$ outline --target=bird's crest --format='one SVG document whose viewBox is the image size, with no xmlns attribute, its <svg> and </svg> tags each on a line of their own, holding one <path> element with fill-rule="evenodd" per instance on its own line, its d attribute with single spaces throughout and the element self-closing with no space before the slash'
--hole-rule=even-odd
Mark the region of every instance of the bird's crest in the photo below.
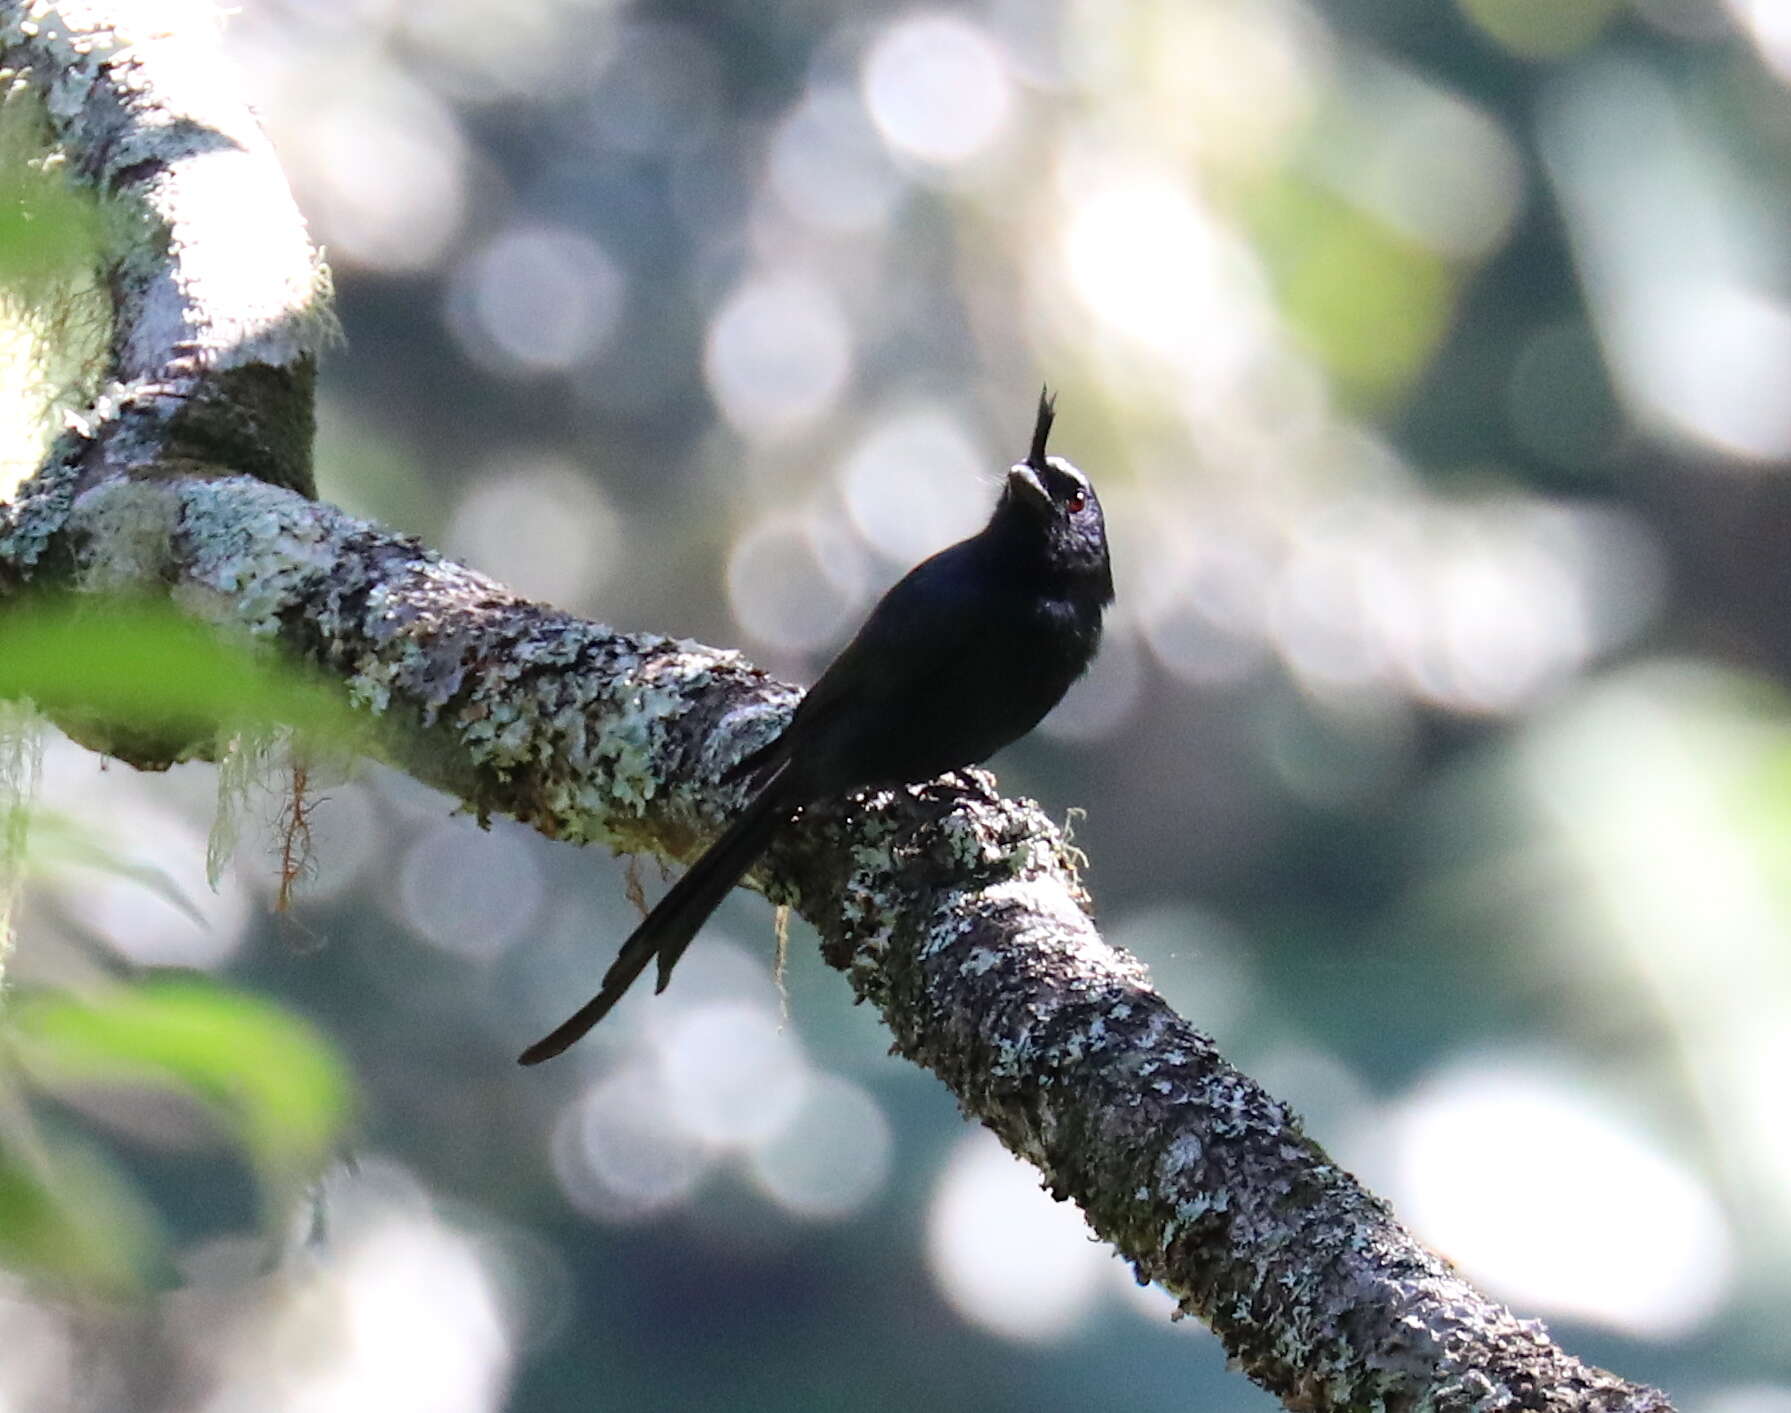
<svg viewBox="0 0 1791 1413">
<path fill-rule="evenodd" d="M 1026 463 L 1034 470 L 1042 473 L 1046 468 L 1046 445 L 1055 415 L 1054 410 L 1055 398 L 1046 387 L 1042 386 L 1034 431 Z"/>
</svg>

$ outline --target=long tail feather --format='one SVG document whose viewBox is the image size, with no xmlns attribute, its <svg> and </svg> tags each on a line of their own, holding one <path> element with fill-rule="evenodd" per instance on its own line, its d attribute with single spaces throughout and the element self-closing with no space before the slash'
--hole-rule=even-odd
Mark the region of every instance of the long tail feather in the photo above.
<svg viewBox="0 0 1791 1413">
<path fill-rule="evenodd" d="M 781 788 L 784 778 L 780 769 L 737 818 L 658 903 L 625 942 L 604 977 L 599 992 L 564 1023 L 522 1053 L 518 1063 L 532 1066 L 561 1053 L 603 1019 L 657 955 L 659 962 L 656 990 L 664 991 L 673 968 L 703 924 L 759 856 L 775 831 L 794 813 Z"/>
</svg>

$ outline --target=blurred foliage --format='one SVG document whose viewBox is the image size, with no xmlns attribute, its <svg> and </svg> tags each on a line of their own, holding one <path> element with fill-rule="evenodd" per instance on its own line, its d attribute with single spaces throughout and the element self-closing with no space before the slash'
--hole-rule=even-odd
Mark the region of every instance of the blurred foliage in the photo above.
<svg viewBox="0 0 1791 1413">
<path fill-rule="evenodd" d="M 1534 59 L 1562 58 L 1592 43 L 1611 21 L 1618 9 L 1618 0 L 1586 0 L 1570 5 L 1560 5 L 1551 0 L 1461 0 L 1461 10 L 1493 40 L 1516 55 Z"/>
<path fill-rule="evenodd" d="M 87 722 L 103 741 L 110 732 L 141 745 L 152 760 L 158 748 L 178 758 L 214 750 L 238 731 L 286 726 L 308 737 L 348 745 L 364 730 L 334 691 L 319 683 L 306 682 L 247 644 L 233 644 L 164 603 L 84 596 L 35 602 L 0 619 L 0 696 L 28 699 L 46 713 L 72 724 Z"/>
<path fill-rule="evenodd" d="M 52 1138 L 41 1128 L 26 1132 L 16 1111 L 0 1144 L 0 1264 L 44 1283 L 62 1296 L 112 1298 L 142 1293 L 155 1275 L 158 1261 L 166 1259 L 165 1234 L 151 1206 L 115 1165 L 92 1144 L 60 1134 Z"/>
<path fill-rule="evenodd" d="M 96 840 L 91 821 L 45 808 L 28 793 L 18 797 L 10 809 L 18 820 L 19 846 L 14 865 L 25 874 L 67 868 L 89 869 L 131 882 L 164 901 L 201 927 L 206 926 L 204 916 L 191 898 L 165 871 L 120 855 Z M 47 729 L 47 724 L 39 723 L 37 730 Z"/>
<path fill-rule="evenodd" d="M 94 1145 L 62 1134 L 26 1113 L 53 1098 L 107 1127 L 106 1113 L 149 1107 L 152 1094 L 198 1105 L 251 1166 L 262 1188 L 270 1244 L 289 1220 L 292 1204 L 341 1144 L 353 1107 L 351 1082 L 340 1060 L 313 1028 L 279 1008 L 203 978 L 161 979 L 110 989 L 94 999 L 14 989 L 0 1036 L 12 1082 L 3 1102 L 10 1119 L 0 1147 L 0 1247 L 7 1264 L 80 1294 L 123 1295 L 172 1258 L 165 1229 L 125 1168 Z M 124 1136 L 145 1139 L 141 1120 L 121 1119 Z"/>
<path fill-rule="evenodd" d="M 263 1227 L 270 1244 L 289 1222 L 294 1202 L 337 1152 L 353 1110 L 352 1085 L 340 1058 L 311 1026 L 279 1008 L 200 976 L 170 976 L 90 991 L 10 984 L 0 1035 L 11 1085 L 4 1104 L 16 1120 L 0 1144 L 0 1243 L 12 1268 L 73 1292 L 111 1296 L 127 1293 L 174 1259 L 167 1228 L 129 1170 L 97 1146 L 28 1115 L 52 1102 L 140 1142 L 159 1143 L 157 1121 L 117 1117 L 166 1103 L 192 1105 L 241 1156 L 260 1185 Z M 278 726 L 313 744 L 351 741 L 357 729 L 336 696 L 275 667 L 264 654 L 226 642 L 165 604 L 86 598 L 15 603 L 0 619 L 0 696 L 29 702 L 110 748 L 176 756 L 229 748 L 243 753 Z M 6 881 L 12 888 L 35 877 L 107 874 L 168 903 L 199 929 L 210 925 L 201 909 L 165 871 L 113 848 L 93 823 L 33 803 L 34 770 L 15 765 L 5 772 Z M 8 754 L 28 761 L 43 724 L 13 709 L 6 724 Z"/>
<path fill-rule="evenodd" d="M 68 180 L 61 157 L 49 149 L 46 126 L 39 102 L 27 86 L 10 87 L 0 107 L 0 283 L 25 307 L 39 309 L 60 299 L 66 285 L 92 277 L 101 240 L 100 206 L 91 191 Z"/>
<path fill-rule="evenodd" d="M 251 1162 L 268 1196 L 268 1220 L 279 1223 L 297 1190 L 316 1177 L 341 1142 L 352 1108 L 350 1081 L 341 1061 L 313 1027 L 265 1001 L 231 991 L 205 978 L 155 979 L 87 1001 L 56 995 L 26 996 L 15 1001 L 10 1014 L 11 1038 L 21 1070 L 41 1090 L 66 1097 L 81 1091 L 159 1088 L 197 1100 Z"/>
<path fill-rule="evenodd" d="M 75 1294 L 126 1295 L 174 1259 L 167 1230 L 134 1177 L 102 1149 L 34 1116 L 51 1099 L 106 1128 L 109 1113 L 155 1108 L 151 1095 L 199 1107 L 251 1168 L 263 1193 L 262 1212 L 270 1242 L 288 1221 L 294 1200 L 334 1154 L 352 1111 L 351 1083 L 337 1055 L 309 1025 L 270 1004 L 197 976 L 108 985 L 98 994 L 9 984 L 0 1029 L 0 1070 L 9 1076 L 0 1103 L 10 1118 L 0 1148 L 0 1247 L 12 1268 Z M 230 648 L 166 606 L 93 602 L 16 606 L 0 620 L 0 695 L 25 698 L 69 718 L 122 724 L 132 741 L 216 742 L 257 722 L 304 722 L 312 733 L 345 730 L 345 714 L 317 688 L 298 686 L 249 651 Z M 107 847 L 93 824 L 33 804 L 31 771 L 14 768 L 4 782 L 10 886 L 51 873 L 106 873 L 164 900 L 201 928 L 209 925 L 198 907 L 165 872 Z M 7 725 L 12 753 L 30 756 L 28 734 L 45 727 L 15 715 Z M 159 1125 L 138 1119 L 120 1124 L 123 1135 L 155 1144 Z"/>
<path fill-rule="evenodd" d="M 1398 404 L 1432 359 L 1451 317 L 1455 289 L 1449 270 L 1439 255 L 1397 234 L 1365 212 L 1319 187 L 1290 176 L 1263 193 L 1252 206 L 1252 231 L 1275 284 L 1283 315 L 1294 335 L 1322 361 L 1339 390 L 1369 412 Z"/>
<path fill-rule="evenodd" d="M 70 180 L 62 157 L 47 147 L 44 115 L 30 87 L 12 83 L 0 97 L 0 494 L 6 494 L 30 470 L 59 425 L 60 409 L 85 403 L 84 393 L 100 370 L 111 327 L 110 307 L 99 272 L 109 216 L 90 189 Z"/>
</svg>

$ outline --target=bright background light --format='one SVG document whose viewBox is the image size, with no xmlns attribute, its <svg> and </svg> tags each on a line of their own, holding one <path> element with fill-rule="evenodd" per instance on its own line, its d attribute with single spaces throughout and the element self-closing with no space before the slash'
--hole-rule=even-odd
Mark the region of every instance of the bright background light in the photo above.
<svg viewBox="0 0 1791 1413">
<path fill-rule="evenodd" d="M 1731 1287 L 1731 1236 L 1720 1210 L 1705 1186 L 1618 1121 L 1586 1104 L 1583 1085 L 1538 1066 L 1502 1060 L 1461 1063 L 1427 1081 L 1397 1106 L 1393 1139 L 1398 1175 L 1392 1196 L 1412 1228 L 1500 1298 L 1520 1308 L 1541 1308 L 1657 1339 L 1688 1333 L 1718 1316 Z M 1519 1140 L 1525 1152 L 1548 1159 L 1502 1162 L 1492 1155 L 1500 1137 Z"/>
</svg>

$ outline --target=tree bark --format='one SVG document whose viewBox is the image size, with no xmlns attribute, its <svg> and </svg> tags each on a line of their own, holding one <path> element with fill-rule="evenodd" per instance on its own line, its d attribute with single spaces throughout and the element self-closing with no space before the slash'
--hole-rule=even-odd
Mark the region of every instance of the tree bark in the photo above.
<svg viewBox="0 0 1791 1413">
<path fill-rule="evenodd" d="M 627 635 L 535 605 L 419 546 L 307 499 L 313 364 L 330 328 L 319 267 L 263 138 L 178 37 L 147 28 L 140 6 L 45 6 L 0 4 L 0 59 L 44 96 L 54 139 L 83 181 L 140 209 L 140 237 L 107 258 L 117 308 L 109 386 L 0 517 L 0 599 L 46 589 L 167 594 L 185 613 L 327 677 L 370 723 L 367 749 L 478 809 L 509 814 L 555 837 L 688 858 L 743 801 L 723 769 L 778 729 L 798 695 L 726 651 L 648 635 Z M 939 1075 L 965 1110 L 1036 1167 L 1055 1196 L 1077 1202 L 1096 1232 L 1216 1331 L 1238 1367 L 1294 1410 L 1669 1410 L 1665 1396 L 1585 1365 L 1465 1282 L 1303 1134 L 1296 1116 L 1230 1065 L 1149 986 L 1143 966 L 1099 937 L 1066 840 L 1034 804 L 1001 799 L 986 772 L 812 808 L 778 838 L 752 880 L 816 924 L 826 957 L 883 1016 L 897 1052 Z"/>
</svg>

